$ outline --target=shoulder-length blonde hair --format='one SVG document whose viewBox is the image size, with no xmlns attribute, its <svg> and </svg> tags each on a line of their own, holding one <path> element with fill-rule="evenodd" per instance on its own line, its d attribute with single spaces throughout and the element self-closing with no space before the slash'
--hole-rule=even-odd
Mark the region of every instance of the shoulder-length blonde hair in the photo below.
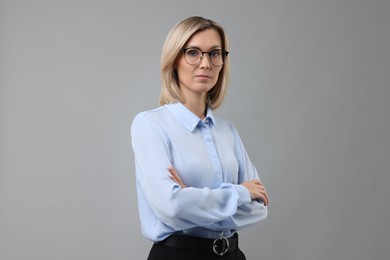
<svg viewBox="0 0 390 260">
<path fill-rule="evenodd" d="M 180 90 L 177 74 L 175 68 L 178 57 L 181 55 L 181 50 L 187 42 L 195 33 L 209 29 L 214 29 L 219 33 L 223 50 L 227 50 L 228 46 L 228 40 L 224 30 L 222 27 L 212 20 L 196 16 L 192 16 L 176 24 L 167 35 L 163 46 L 161 60 L 161 72 L 162 88 L 160 96 L 160 105 L 178 102 L 185 102 L 184 98 Z M 207 105 L 213 110 L 217 108 L 222 104 L 226 91 L 229 78 L 229 59 L 226 58 L 223 66 L 219 74 L 218 79 L 214 87 L 208 92 L 207 101 Z"/>
</svg>

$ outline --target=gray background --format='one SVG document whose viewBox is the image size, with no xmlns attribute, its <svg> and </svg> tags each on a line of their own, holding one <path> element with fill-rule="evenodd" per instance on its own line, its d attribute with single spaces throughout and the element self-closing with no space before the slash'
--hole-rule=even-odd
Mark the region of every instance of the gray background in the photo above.
<svg viewBox="0 0 390 260">
<path fill-rule="evenodd" d="M 135 113 L 156 107 L 160 88 L 159 63 L 161 49 L 165 36 L 175 23 L 191 15 L 200 15 L 214 19 L 226 28 L 231 42 L 232 75 L 228 96 L 217 114 L 229 118 L 237 127 L 249 153 L 270 193 L 269 219 L 252 228 L 241 232 L 241 245 L 249 259 L 390 260 L 390 49 L 390 1 L 382 0 L 211 1 L 55 1 L 1 0 L 0 7 L 0 260 L 103 259 L 145 259 L 151 245 L 140 233 L 134 178 L 133 154 L 131 149 L 129 128 Z"/>
</svg>

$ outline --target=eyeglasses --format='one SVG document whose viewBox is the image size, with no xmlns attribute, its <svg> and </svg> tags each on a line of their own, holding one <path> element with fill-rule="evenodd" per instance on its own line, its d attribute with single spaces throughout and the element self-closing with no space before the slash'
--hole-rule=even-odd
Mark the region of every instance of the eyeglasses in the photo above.
<svg viewBox="0 0 390 260">
<path fill-rule="evenodd" d="M 221 49 L 217 49 L 207 52 L 205 52 L 196 47 L 191 47 L 187 48 L 184 48 L 180 50 L 183 52 L 185 61 L 190 65 L 199 65 L 202 60 L 204 56 L 204 54 L 208 54 L 210 62 L 215 66 L 218 67 L 222 66 L 229 52 L 226 51 Z"/>
</svg>

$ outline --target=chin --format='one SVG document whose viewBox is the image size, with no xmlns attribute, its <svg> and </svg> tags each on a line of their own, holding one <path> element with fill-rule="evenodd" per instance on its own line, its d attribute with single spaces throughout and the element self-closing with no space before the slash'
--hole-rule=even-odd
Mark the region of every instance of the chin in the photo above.
<svg viewBox="0 0 390 260">
<path fill-rule="evenodd" d="M 207 92 L 208 91 L 214 87 L 215 85 L 215 83 L 212 84 L 208 83 L 198 83 L 200 82 L 194 84 L 194 88 L 197 89 L 202 90 Z"/>
</svg>

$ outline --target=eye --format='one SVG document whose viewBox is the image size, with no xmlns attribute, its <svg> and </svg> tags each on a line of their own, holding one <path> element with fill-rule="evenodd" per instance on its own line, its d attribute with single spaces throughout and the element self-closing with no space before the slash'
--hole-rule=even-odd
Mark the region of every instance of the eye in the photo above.
<svg viewBox="0 0 390 260">
<path fill-rule="evenodd" d="M 213 58 L 219 58 L 222 54 L 222 50 L 214 50 L 210 52 L 210 57 Z"/>
<path fill-rule="evenodd" d="M 197 49 L 187 49 L 186 51 L 186 55 L 192 57 L 196 57 L 200 56 L 200 51 Z"/>
</svg>

